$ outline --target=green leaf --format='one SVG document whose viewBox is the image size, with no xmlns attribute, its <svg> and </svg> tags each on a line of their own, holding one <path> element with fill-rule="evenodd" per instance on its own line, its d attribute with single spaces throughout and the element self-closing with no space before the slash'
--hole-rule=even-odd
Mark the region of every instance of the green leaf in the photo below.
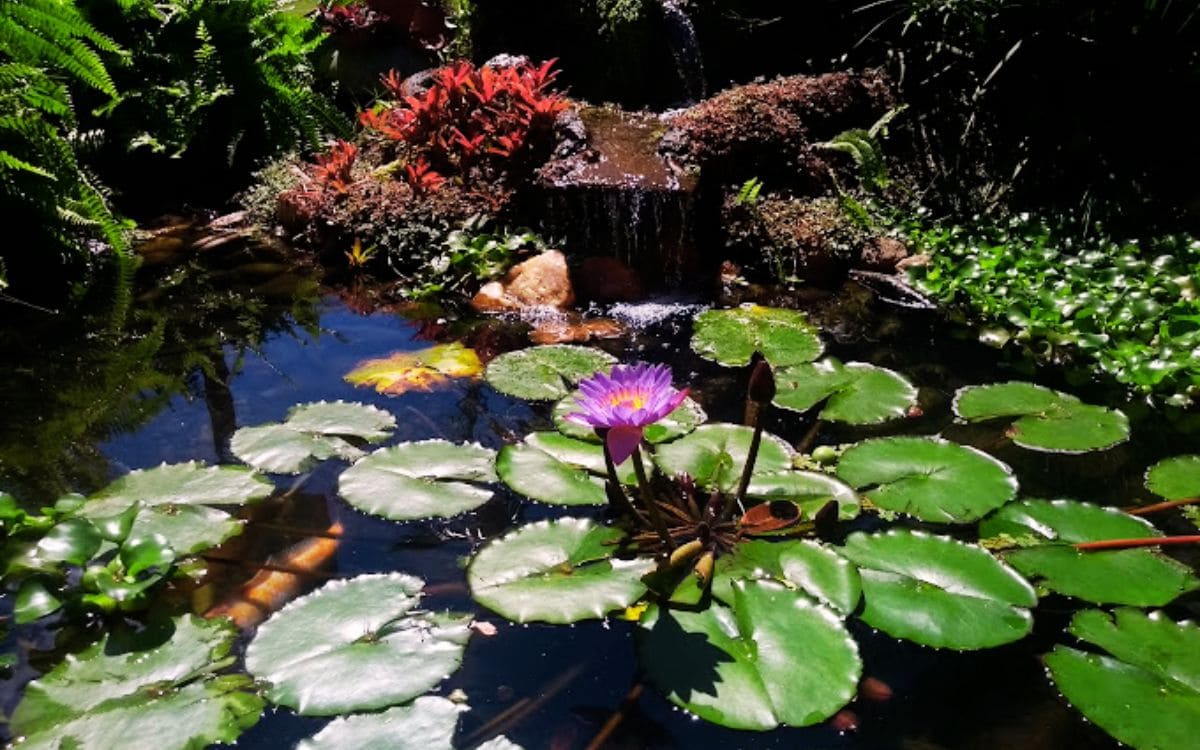
<svg viewBox="0 0 1200 750">
<path fill-rule="evenodd" d="M 726 366 L 743 366 L 749 363 L 754 352 L 761 352 L 773 367 L 785 367 L 811 362 L 821 355 L 823 346 L 816 330 L 809 323 L 805 315 L 798 311 L 750 305 L 744 305 L 738 308 L 726 310 L 708 310 L 697 315 L 691 346 L 698 355 Z"/>
<path fill-rule="evenodd" d="M 470 616 L 426 613 L 418 610 L 424 581 L 414 577 L 396 573 L 359 576 L 353 579 L 334 581 L 284 607 L 263 624 L 246 650 L 246 668 L 251 674 L 270 683 L 266 697 L 303 715 L 326 715 L 373 710 L 405 703 L 433 688 L 459 667 L 469 635 Z"/>
<path fill-rule="evenodd" d="M 523 443 L 505 446 L 500 452 L 496 462 L 496 469 L 501 479 L 514 491 L 532 499 L 549 504 L 570 506 L 607 505 L 607 497 L 604 489 L 606 473 L 601 445 L 577 440 L 550 431 L 528 435 Z M 618 477 L 623 483 L 630 484 L 636 481 L 632 461 L 627 461 L 617 469 Z"/>
<path fill-rule="evenodd" d="M 858 516 L 860 509 L 860 498 L 853 489 L 831 476 L 816 472 L 790 471 L 760 474 L 756 469 L 747 491 L 747 497 L 766 501 L 787 500 L 798 505 L 804 517 L 811 520 L 829 501 L 837 502 L 839 520 L 850 520 Z"/>
<path fill-rule="evenodd" d="M 466 706 L 456 704 L 442 697 L 422 696 L 410 704 L 391 708 L 380 713 L 355 715 L 335 719 L 311 738 L 298 743 L 296 750 L 454 750 L 453 741 L 460 714 L 468 710 Z"/>
<path fill-rule="evenodd" d="M 963 650 L 988 648 L 1015 641 L 1029 633 L 1033 621 L 1028 609 L 1037 603 L 1036 593 L 1026 580 L 978 546 L 904 529 L 883 533 L 868 535 L 860 532 L 850 535 L 839 552 L 859 567 L 865 604 L 861 617 L 867 623 L 893 636 L 930 646 Z"/>
<path fill-rule="evenodd" d="M 1105 649 L 1111 656 L 1089 653 L 1060 645 L 1044 657 L 1051 679 L 1067 700 L 1089 719 L 1118 740 L 1133 747 L 1160 750 L 1188 750 L 1196 746 L 1196 732 L 1200 722 L 1200 627 L 1190 623 L 1176 623 L 1159 613 L 1147 615 L 1131 609 L 1117 609 L 1113 616 L 1095 609 L 1076 613 L 1069 631 L 1082 640 Z"/>
<path fill-rule="evenodd" d="M 170 623 L 168 628 L 153 626 L 133 635 L 112 633 L 30 684 L 11 718 L 12 735 L 25 737 L 22 747 L 54 749 L 65 747 L 94 750 L 118 747 L 148 747 L 185 750 L 234 740 L 260 717 L 262 703 L 249 680 L 240 675 L 212 678 L 208 673 L 225 665 L 237 632 L 229 622 L 186 616 Z"/>
<path fill-rule="evenodd" d="M 119 549 L 119 558 L 126 571 L 126 576 L 135 577 L 144 571 L 153 568 L 166 569 L 174 563 L 176 556 L 167 539 L 161 535 L 130 537 Z"/>
<path fill-rule="evenodd" d="M 17 624 L 27 624 L 61 609 L 62 601 L 47 589 L 44 583 L 37 578 L 29 578 L 23 581 L 15 596 L 13 607 L 13 615 Z"/>
<path fill-rule="evenodd" d="M 128 538 L 141 509 L 140 503 L 136 503 L 121 513 L 108 518 L 99 518 L 93 519 L 93 523 L 100 532 L 104 540 L 117 544 Z"/>
<path fill-rule="evenodd" d="M 339 493 L 348 503 L 368 513 L 399 521 L 433 518 L 449 518 L 476 509 L 493 497 L 494 491 L 485 485 L 497 479 L 493 465 L 495 453 L 479 444 L 456 445 L 443 439 L 404 443 L 379 450 L 362 459 L 341 474 L 339 481 Z"/>
<path fill-rule="evenodd" d="M 233 466 L 219 466 L 207 467 L 197 461 L 132 471 L 90 497 L 77 513 L 86 518 L 106 518 L 122 513 L 135 502 L 140 502 L 144 508 L 161 505 L 242 505 L 260 500 L 273 493 L 274 485 L 250 469 Z"/>
<path fill-rule="evenodd" d="M 698 485 L 707 489 L 718 488 L 727 492 L 736 489 L 748 454 L 754 430 L 746 426 L 727 424 L 706 424 L 681 439 L 657 446 L 654 456 L 655 462 L 666 475 L 674 477 L 687 472 Z M 754 471 L 754 477 L 782 472 L 791 469 L 794 452 L 787 442 L 776 436 L 764 432 Z"/>
<path fill-rule="evenodd" d="M 981 421 L 1005 417 L 1020 417 L 1009 429 L 1008 434 L 1016 445 L 1033 450 L 1046 452 L 1075 454 L 1107 449 L 1128 439 L 1130 433 L 1128 419 L 1121 411 L 1085 404 L 1073 396 L 1025 382 L 1011 382 L 991 385 L 966 387 L 958 390 L 952 405 L 957 416 L 968 421 Z"/>
<path fill-rule="evenodd" d="M 527 400 L 558 400 L 569 394 L 580 381 L 600 371 L 607 372 L 616 361 L 614 357 L 598 349 L 566 345 L 547 345 L 501 354 L 489 363 L 485 372 L 485 379 L 499 392 Z"/>
<path fill-rule="evenodd" d="M 734 602 L 734 583 L 740 580 L 771 579 L 805 592 L 843 615 L 851 613 L 857 606 L 861 593 L 861 581 L 856 568 L 830 548 L 812 540 L 798 540 L 779 542 L 760 540 L 740 542 L 731 553 L 721 556 L 716 563 L 712 587 L 713 595 L 728 604 Z"/>
<path fill-rule="evenodd" d="M 1045 545 L 1011 550 L 1003 553 L 1004 559 L 1019 571 L 1052 591 L 1098 603 L 1144 606 L 1161 606 L 1200 586 L 1200 582 L 1188 567 L 1156 551 L 1146 548 L 1103 551 L 1078 551 L 1072 545 L 1083 542 L 1162 536 L 1161 532 L 1144 520 L 1113 509 L 1067 500 L 1030 500 L 1006 506 L 980 524 L 980 537 L 991 537 L 1006 534 L 1013 537 L 1033 536 L 1045 540 Z"/>
<path fill-rule="evenodd" d="M 244 528 L 244 522 L 221 510 L 201 505 L 157 505 L 139 510 L 129 538 L 161 536 L 178 555 L 183 556 L 195 554 L 216 546 L 241 533 Z"/>
<path fill-rule="evenodd" d="M 96 555 L 104 541 L 99 530 L 88 520 L 77 518 L 72 518 L 61 522 L 49 530 L 36 546 L 36 557 L 42 561 L 54 563 L 64 563 L 80 566 L 85 564 Z"/>
<path fill-rule="evenodd" d="M 1200 497 L 1200 455 L 1186 455 L 1165 459 L 1157 463 L 1148 470 L 1145 480 L 1145 485 L 1149 491 L 1168 500 L 1179 500 Z"/>
<path fill-rule="evenodd" d="M 1017 482 L 1008 466 L 981 451 L 937 438 L 917 437 L 893 437 L 863 441 L 844 451 L 837 468 L 837 475 L 879 508 L 906 513 L 922 520 L 940 522 L 966 522 L 976 520 L 1013 499 L 1017 491 Z"/>
<path fill-rule="evenodd" d="M 285 422 L 238 429 L 232 437 L 231 449 L 239 459 L 261 471 L 280 474 L 295 474 L 307 470 L 316 462 L 335 457 L 350 460 L 361 458 L 364 452 L 344 438 L 356 438 L 373 444 L 386 439 L 396 423 L 394 417 L 385 411 L 367 404 L 336 402 L 316 402 L 292 407 Z"/>
<path fill-rule="evenodd" d="M 911 407 L 916 404 L 917 389 L 898 373 L 868 364 L 853 362 L 843 365 L 838 359 L 828 358 L 819 362 L 782 368 L 775 372 L 777 392 L 774 402 L 777 406 L 804 413 L 823 401 L 824 405 L 819 414 L 820 419 L 857 425 L 876 424 L 905 417 Z"/>
<path fill-rule="evenodd" d="M 829 718 L 853 698 L 862 668 L 857 646 L 835 614 L 800 594 L 768 580 L 736 583 L 733 608 L 715 604 L 699 612 L 666 610 L 653 604 L 642 619 L 637 641 L 642 665 L 651 681 L 676 704 L 706 720 L 729 728 L 765 731 L 781 725 L 808 726 Z"/>
<path fill-rule="evenodd" d="M 646 427 L 644 431 L 644 439 L 653 444 L 674 440 L 691 432 L 706 421 L 707 415 L 697 402 L 688 397 L 670 414 L 662 420 Z M 561 433 L 569 437 L 590 442 L 599 442 L 594 429 L 565 419 L 566 415 L 578 410 L 575 397 L 577 392 L 569 395 L 556 404 L 552 413 L 552 417 L 555 428 Z"/>
<path fill-rule="evenodd" d="M 472 594 L 477 602 L 511 620 L 518 622 L 541 621 L 560 624 L 601 617 L 613 610 L 626 607 L 635 602 L 647 589 L 640 579 L 655 567 L 654 561 L 647 558 L 623 560 L 612 557 L 624 535 L 619 529 L 600 526 L 583 519 L 564 518 L 557 521 L 544 521 L 526 525 L 490 542 L 478 551 L 468 567 L 467 576 Z"/>
</svg>

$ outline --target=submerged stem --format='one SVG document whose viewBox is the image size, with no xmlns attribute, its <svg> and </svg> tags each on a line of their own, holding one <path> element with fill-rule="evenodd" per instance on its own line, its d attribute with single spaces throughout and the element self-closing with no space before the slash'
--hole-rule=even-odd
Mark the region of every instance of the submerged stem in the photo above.
<svg viewBox="0 0 1200 750">
<path fill-rule="evenodd" d="M 1200 503 L 1200 497 L 1194 498 L 1187 498 L 1162 502 L 1144 506 L 1136 506 L 1122 509 L 1130 515 L 1145 515 L 1170 509 Z"/>
<path fill-rule="evenodd" d="M 760 447 L 763 430 L 761 411 L 755 414 L 754 432 L 736 494 L 727 497 L 719 521 L 725 521 L 730 518 L 735 507 L 744 507 L 743 503 L 754 468 Z"/>
<path fill-rule="evenodd" d="M 1185 536 L 1152 537 L 1144 538 L 1111 539 L 1074 544 L 1075 549 L 1081 551 L 1093 551 L 1136 548 L 1143 547 L 1200 544 L 1200 535 Z"/>
</svg>

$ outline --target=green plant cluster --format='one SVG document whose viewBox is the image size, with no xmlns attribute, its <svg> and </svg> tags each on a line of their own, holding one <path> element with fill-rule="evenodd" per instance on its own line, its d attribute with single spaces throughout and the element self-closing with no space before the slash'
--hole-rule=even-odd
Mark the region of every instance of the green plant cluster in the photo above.
<svg viewBox="0 0 1200 750">
<path fill-rule="evenodd" d="M 528 229 L 490 228 L 488 216 L 476 216 L 467 221 L 462 228 L 449 232 L 435 254 L 429 258 L 417 275 L 416 283 L 408 289 L 408 296 L 420 299 L 429 298 L 454 292 L 469 292 L 471 286 L 501 276 L 525 254 L 546 250 L 546 244 L 543 239 Z"/>
<path fill-rule="evenodd" d="M 1191 405 L 1200 393 L 1200 300 L 1197 296 L 1197 280 L 1200 276 L 1200 241 L 1187 235 L 1165 235 L 1142 242 L 1119 241 L 1100 232 L 1082 238 L 1077 230 L 1021 215 L 1004 223 L 969 226 L 910 224 L 909 239 L 916 251 L 929 255 L 929 264 L 910 271 L 918 287 L 980 326 L 980 340 L 999 347 L 1014 347 L 1039 361 L 1067 365 L 1079 380 L 1090 379 L 1097 371 L 1141 393 L 1155 395 L 1171 406 Z"/>
</svg>

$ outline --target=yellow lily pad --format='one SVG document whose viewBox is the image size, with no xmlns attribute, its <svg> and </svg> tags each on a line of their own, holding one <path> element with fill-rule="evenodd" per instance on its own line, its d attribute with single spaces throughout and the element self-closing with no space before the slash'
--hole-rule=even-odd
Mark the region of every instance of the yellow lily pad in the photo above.
<svg viewBox="0 0 1200 750">
<path fill-rule="evenodd" d="M 356 386 L 371 386 L 383 394 L 399 395 L 412 391 L 430 391 L 449 383 L 452 378 L 477 378 L 484 367 L 474 350 L 455 342 L 413 351 L 396 352 L 386 358 L 365 360 L 345 376 L 345 380 Z"/>
</svg>

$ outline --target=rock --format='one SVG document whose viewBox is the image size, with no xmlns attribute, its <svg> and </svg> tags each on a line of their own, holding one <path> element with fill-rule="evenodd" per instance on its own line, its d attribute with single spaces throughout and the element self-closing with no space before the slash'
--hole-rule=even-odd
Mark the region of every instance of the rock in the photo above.
<svg viewBox="0 0 1200 750">
<path fill-rule="evenodd" d="M 512 267 L 502 282 L 489 282 L 477 293 L 470 303 L 479 312 L 505 312 L 537 307 L 565 309 L 574 303 L 575 296 L 569 275 L 565 257 L 561 252 L 552 249 Z"/>
<path fill-rule="evenodd" d="M 643 295 L 641 280 L 635 272 L 619 259 L 611 256 L 595 256 L 584 259 L 575 277 L 582 297 L 586 300 L 600 302 L 626 302 L 640 300 Z"/>
<path fill-rule="evenodd" d="M 605 319 L 584 320 L 577 314 L 570 314 L 558 318 L 545 320 L 536 325 L 529 335 L 530 340 L 536 344 L 584 343 L 593 339 L 608 339 L 621 337 L 625 328 L 616 321 Z"/>
<path fill-rule="evenodd" d="M 896 264 L 895 270 L 898 272 L 903 272 L 912 267 L 920 267 L 928 265 L 931 259 L 928 254 L 921 253 L 909 256 L 903 259 Z"/>
<path fill-rule="evenodd" d="M 882 273 L 890 273 L 896 271 L 902 262 L 909 257 L 908 249 L 904 242 L 892 237 L 877 237 L 867 240 L 863 245 L 857 268 Z"/>
</svg>

